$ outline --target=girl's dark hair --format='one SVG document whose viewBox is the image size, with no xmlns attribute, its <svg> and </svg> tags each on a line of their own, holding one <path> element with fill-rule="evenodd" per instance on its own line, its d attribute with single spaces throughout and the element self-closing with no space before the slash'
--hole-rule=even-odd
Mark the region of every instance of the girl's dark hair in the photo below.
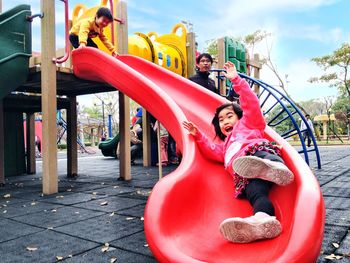
<svg viewBox="0 0 350 263">
<path fill-rule="evenodd" d="M 213 64 L 213 60 L 212 56 L 208 53 L 201 53 L 196 59 L 196 63 L 199 64 L 201 59 L 204 57 L 209 59 L 211 63 L 212 64 Z"/>
<path fill-rule="evenodd" d="M 97 18 L 101 18 L 99 17 L 103 16 L 110 20 L 111 21 L 113 21 L 113 16 L 109 8 L 104 7 L 100 7 L 102 8 L 99 8 L 96 14 Z"/>
<path fill-rule="evenodd" d="M 220 113 L 223 109 L 231 107 L 239 119 L 241 119 L 243 115 L 243 110 L 242 110 L 240 105 L 234 102 L 232 103 L 226 103 L 222 105 L 217 108 L 213 119 L 212 120 L 212 125 L 214 126 L 215 130 L 215 134 L 216 134 L 215 138 L 218 137 L 223 141 L 224 141 L 226 137 L 221 131 L 219 123 L 219 115 Z"/>
</svg>

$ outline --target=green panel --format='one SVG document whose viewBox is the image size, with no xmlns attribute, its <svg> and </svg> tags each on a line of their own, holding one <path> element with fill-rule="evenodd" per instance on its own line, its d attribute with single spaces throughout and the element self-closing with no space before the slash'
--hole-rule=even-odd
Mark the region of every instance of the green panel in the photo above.
<svg viewBox="0 0 350 263">
<path fill-rule="evenodd" d="M 240 62 L 240 65 L 239 72 L 244 73 L 246 73 L 246 62 Z"/>
<path fill-rule="evenodd" d="M 237 47 L 239 51 L 239 55 L 237 55 L 237 59 L 243 62 L 247 61 L 246 60 L 246 52 L 245 47 L 242 43 L 238 43 Z"/>
<path fill-rule="evenodd" d="M 240 62 L 235 58 L 229 58 L 229 62 L 230 60 L 234 65 L 235 63 L 235 65 L 238 71 L 240 68 Z"/>
<path fill-rule="evenodd" d="M 14 112 L 4 112 L 4 121 L 5 151 L 4 161 L 5 171 L 5 176 L 12 176 L 24 174 L 26 172 L 25 159 L 24 138 L 23 115 L 22 113 Z"/>
<path fill-rule="evenodd" d="M 31 41 L 31 23 L 26 20 L 26 17 L 31 15 L 30 6 L 28 5 L 20 5 L 4 13 L 0 14 L 0 73 L 0 100 L 9 93 L 14 90 L 27 79 L 28 71 L 29 58 L 32 52 Z"/>
<path fill-rule="evenodd" d="M 236 57 L 236 49 L 232 46 L 228 46 L 228 56 L 231 57 Z"/>
</svg>

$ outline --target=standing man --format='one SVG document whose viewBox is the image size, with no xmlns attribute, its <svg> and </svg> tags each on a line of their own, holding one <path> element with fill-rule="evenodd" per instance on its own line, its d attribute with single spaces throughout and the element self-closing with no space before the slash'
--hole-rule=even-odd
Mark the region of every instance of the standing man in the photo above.
<svg viewBox="0 0 350 263">
<path fill-rule="evenodd" d="M 311 133 L 310 135 L 306 125 L 304 121 L 303 120 L 301 121 L 300 130 L 303 131 L 303 139 L 305 143 L 306 137 L 307 139 L 307 146 L 310 147 L 311 145 Z M 310 128 L 313 133 L 314 130 L 313 124 L 312 122 L 309 114 L 306 114 L 305 117 Z"/>
</svg>

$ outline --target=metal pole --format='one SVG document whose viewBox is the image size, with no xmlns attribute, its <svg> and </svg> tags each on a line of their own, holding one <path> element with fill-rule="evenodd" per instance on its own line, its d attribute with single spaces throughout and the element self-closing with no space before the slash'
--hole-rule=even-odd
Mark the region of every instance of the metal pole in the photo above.
<svg viewBox="0 0 350 263">
<path fill-rule="evenodd" d="M 110 113 L 108 116 L 108 126 L 109 138 L 110 138 L 114 137 L 112 135 L 112 116 Z"/>
<path fill-rule="evenodd" d="M 106 128 L 105 115 L 105 103 L 102 99 L 102 112 L 103 126 L 103 132 L 104 132 Z"/>
</svg>

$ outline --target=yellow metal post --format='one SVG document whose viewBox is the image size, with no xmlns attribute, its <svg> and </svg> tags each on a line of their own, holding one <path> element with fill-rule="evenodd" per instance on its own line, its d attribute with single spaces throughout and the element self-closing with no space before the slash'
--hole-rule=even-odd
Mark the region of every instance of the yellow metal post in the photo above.
<svg viewBox="0 0 350 263">
<path fill-rule="evenodd" d="M 43 194 L 51 194 L 59 192 L 58 191 L 57 160 L 57 147 L 56 142 L 57 138 L 56 115 L 57 104 L 56 99 L 56 67 L 52 59 L 56 56 L 55 47 L 55 0 L 41 0 L 41 12 L 45 15 L 41 20 L 41 80 L 42 102 L 43 135 L 42 142 L 43 166 Z"/>
</svg>

